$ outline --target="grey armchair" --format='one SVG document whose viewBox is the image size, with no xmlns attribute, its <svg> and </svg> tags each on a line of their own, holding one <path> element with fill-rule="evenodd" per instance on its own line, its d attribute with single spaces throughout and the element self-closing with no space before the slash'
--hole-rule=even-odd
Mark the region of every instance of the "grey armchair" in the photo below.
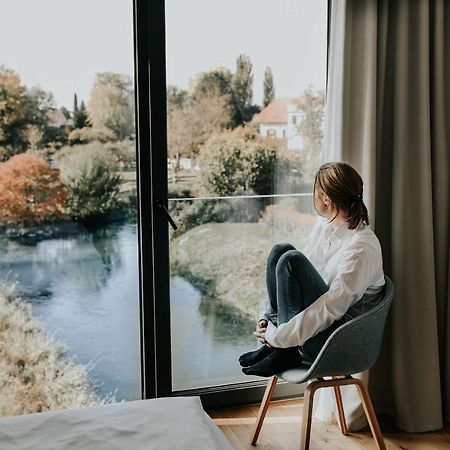
<svg viewBox="0 0 450 450">
<path fill-rule="evenodd" d="M 384 296 L 380 303 L 369 311 L 347 322 L 335 330 L 326 341 L 321 351 L 311 366 L 304 366 L 286 371 L 270 378 L 261 404 L 251 444 L 256 444 L 260 431 L 278 379 L 298 384 L 311 380 L 305 390 L 304 397 L 303 416 L 301 440 L 301 450 L 309 449 L 314 392 L 325 387 L 334 387 L 342 434 L 348 434 L 340 390 L 340 386 L 353 384 L 357 386 L 371 430 L 379 449 L 385 450 L 386 448 L 368 392 L 363 382 L 351 375 L 368 369 L 373 366 L 379 354 L 386 320 L 394 295 L 394 287 L 392 281 L 385 276 Z M 325 381 L 324 377 L 333 377 Z"/>
</svg>

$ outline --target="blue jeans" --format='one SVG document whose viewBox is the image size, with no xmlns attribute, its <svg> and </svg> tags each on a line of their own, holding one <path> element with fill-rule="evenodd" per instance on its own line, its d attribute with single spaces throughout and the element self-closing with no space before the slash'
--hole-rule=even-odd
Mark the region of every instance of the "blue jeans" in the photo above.
<svg viewBox="0 0 450 450">
<path fill-rule="evenodd" d="M 266 282 L 271 311 L 267 318 L 272 321 L 276 325 L 284 323 L 305 309 L 329 289 L 319 273 L 305 255 L 298 251 L 290 244 L 277 244 L 272 249 L 268 258 L 266 273 Z M 309 363 L 314 361 L 327 339 L 332 333 L 337 328 L 342 324 L 343 320 L 335 322 L 328 328 L 320 332 L 305 342 L 300 348 L 304 362 Z"/>
</svg>

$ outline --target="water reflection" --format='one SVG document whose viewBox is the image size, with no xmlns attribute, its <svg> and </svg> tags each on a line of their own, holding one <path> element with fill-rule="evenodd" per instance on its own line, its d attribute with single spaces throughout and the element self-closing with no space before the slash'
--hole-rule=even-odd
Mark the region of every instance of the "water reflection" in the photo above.
<svg viewBox="0 0 450 450">
<path fill-rule="evenodd" d="M 202 297 L 199 303 L 199 311 L 201 315 L 203 328 L 205 332 L 209 334 L 215 343 L 229 345 L 242 343 L 242 335 L 251 335 L 255 327 L 255 320 L 245 315 L 235 307 L 223 303 L 217 299 L 209 297 Z"/>
<path fill-rule="evenodd" d="M 69 356 L 90 367 L 90 374 L 98 393 L 104 397 L 115 391 L 117 400 L 141 398 L 140 373 L 138 267 L 136 224 L 121 224 L 89 230 L 83 229 L 80 234 L 48 239 L 0 239 L 0 278 L 16 282 L 18 294 L 32 305 L 33 314 L 41 319 L 46 328 L 67 345 Z M 171 283 L 173 375 L 175 390 L 211 385 L 248 381 L 237 364 L 237 355 L 257 345 L 252 333 L 255 324 L 233 308 L 222 304 L 215 299 L 204 297 L 188 281 L 173 276 Z"/>
</svg>

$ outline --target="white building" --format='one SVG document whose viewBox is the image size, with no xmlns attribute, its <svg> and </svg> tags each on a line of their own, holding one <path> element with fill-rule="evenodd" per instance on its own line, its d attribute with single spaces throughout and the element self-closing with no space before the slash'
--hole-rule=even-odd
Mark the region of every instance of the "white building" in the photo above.
<svg viewBox="0 0 450 450">
<path fill-rule="evenodd" d="M 302 118 L 303 112 L 299 109 L 300 99 L 275 99 L 258 114 L 254 117 L 253 121 L 259 125 L 260 136 L 286 140 L 286 147 L 290 150 L 299 150 L 303 147 L 303 142 L 298 130 L 298 126 Z"/>
</svg>

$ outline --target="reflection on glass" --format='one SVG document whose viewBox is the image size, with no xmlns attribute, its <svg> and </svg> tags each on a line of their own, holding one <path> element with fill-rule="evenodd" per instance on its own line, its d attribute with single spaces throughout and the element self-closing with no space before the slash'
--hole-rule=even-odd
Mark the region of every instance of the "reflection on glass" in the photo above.
<svg viewBox="0 0 450 450">
<path fill-rule="evenodd" d="M 9 44 L 2 47 L 0 65 L 0 415 L 13 415 L 140 398 L 139 314 L 136 217 L 136 161 L 134 121 L 132 4 L 124 0 L 113 2 L 80 0 L 75 7 L 69 0 L 27 2 L 27 16 L 23 16 L 23 2 L 3 2 L 0 8 L 0 42 Z M 67 7 L 75 24 L 83 23 L 83 33 L 65 33 Z M 29 37 L 20 41 L 11 39 L 19 24 Z M 106 7 L 108 11 L 108 21 L 101 20 Z"/>
<path fill-rule="evenodd" d="M 312 178 L 320 162 L 323 137 L 327 10 L 326 1 L 315 2 L 292 0 L 279 3 L 267 0 L 232 1 L 226 2 L 199 0 L 192 2 L 166 1 L 167 27 L 167 105 L 169 185 L 169 207 L 179 226 L 178 232 L 172 232 L 170 240 L 173 388 L 179 390 L 252 380 L 242 374 L 238 361 L 239 354 L 257 347 L 253 334 L 260 305 L 266 297 L 265 276 L 266 257 L 274 243 L 290 242 L 301 250 L 314 220 L 311 202 Z"/>
</svg>

